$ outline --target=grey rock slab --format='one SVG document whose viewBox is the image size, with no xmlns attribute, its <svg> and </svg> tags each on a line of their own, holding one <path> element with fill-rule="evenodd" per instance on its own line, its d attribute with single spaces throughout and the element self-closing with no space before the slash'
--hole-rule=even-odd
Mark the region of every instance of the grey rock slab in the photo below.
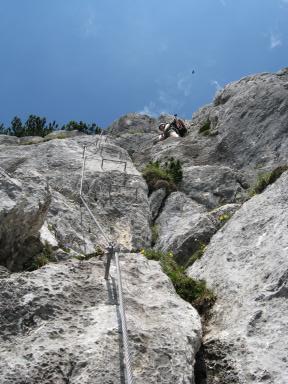
<svg viewBox="0 0 288 384">
<path fill-rule="evenodd" d="M 151 148 L 154 148 L 153 142 L 158 139 L 160 131 L 159 130 L 159 124 L 164 122 L 168 123 L 173 121 L 174 116 L 165 114 L 161 115 L 157 118 L 152 117 L 144 114 L 136 113 L 130 113 L 123 116 L 116 120 L 107 128 L 108 134 L 112 136 L 117 144 L 126 149 L 131 156 L 136 166 L 141 170 L 141 160 L 145 155 L 145 151 L 149 155 Z"/>
<path fill-rule="evenodd" d="M 167 193 L 166 189 L 162 188 L 152 192 L 149 198 L 149 200 L 151 215 L 152 221 L 154 221 L 156 219 L 160 212 L 160 210 L 164 202 L 167 195 Z"/>
<path fill-rule="evenodd" d="M 288 114 L 288 72 L 286 68 L 280 73 L 266 73 L 249 76 L 227 85 L 215 98 L 213 103 L 202 108 L 194 114 L 191 121 L 185 121 L 189 134 L 184 138 L 175 139 L 171 138 L 151 146 L 152 140 L 151 131 L 157 133 L 157 124 L 156 119 L 142 121 L 143 129 L 136 131 L 139 145 L 135 146 L 134 139 L 128 135 L 120 142 L 128 151 L 133 148 L 133 161 L 140 170 L 150 161 L 159 160 L 165 162 L 169 157 L 173 157 L 181 161 L 184 169 L 194 166 L 225 166 L 237 172 L 241 170 L 244 184 L 250 184 L 254 182 L 260 172 L 269 171 L 276 167 L 288 163 L 288 141 L 287 128 Z M 117 128 L 120 141 L 123 131 L 119 124 L 114 124 L 113 134 L 117 136 Z M 204 134 L 199 131 L 208 122 L 210 122 L 210 129 Z M 131 117 L 132 125 L 137 125 L 139 117 L 136 115 Z M 191 178 L 191 189 L 193 189 L 193 179 Z"/>
<path fill-rule="evenodd" d="M 0 383 L 6 384 L 35 383 L 43 384 L 68 382 L 72 384 L 111 383 L 119 383 L 123 381 L 123 371 L 121 338 L 115 289 L 115 266 L 111 267 L 111 278 L 108 282 L 104 280 L 104 262 L 92 258 L 89 262 L 69 261 L 57 264 L 51 264 L 31 273 L 19 273 L 0 279 L 1 290 L 0 311 L 1 320 L 0 331 L 1 344 L 0 351 Z M 193 367 L 196 353 L 199 348 L 201 340 L 201 325 L 199 316 L 193 307 L 178 297 L 168 277 L 162 272 L 158 262 L 146 260 L 141 254 L 127 254 L 120 257 L 132 367 L 135 382 L 140 384 L 155 383 L 194 383 Z"/>
<path fill-rule="evenodd" d="M 44 141 L 44 139 L 43 137 L 35 136 L 27 136 L 19 138 L 19 144 L 22 145 L 27 145 L 36 144 L 40 143 Z"/>
<path fill-rule="evenodd" d="M 241 183 L 242 183 L 241 176 L 236 172 L 230 168 L 221 166 L 206 165 L 204 166 L 199 166 L 183 167 L 183 180 L 180 186 L 181 191 L 185 192 L 189 197 L 211 209 L 228 203 L 234 203 L 238 201 L 242 201 L 246 198 L 247 194 Z"/>
<path fill-rule="evenodd" d="M 224 384 L 231 383 L 231 375 L 233 371 L 234 382 L 243 384 L 262 383 L 284 384 L 288 382 L 288 367 L 287 363 L 288 341 L 287 335 L 288 319 L 288 291 L 287 287 L 288 267 L 287 251 L 288 247 L 287 229 L 288 225 L 288 200 L 287 196 L 288 176 L 287 171 L 274 184 L 270 186 L 260 195 L 254 197 L 243 205 L 226 224 L 212 239 L 206 251 L 200 260 L 196 261 L 188 271 L 189 276 L 199 279 L 205 279 L 208 285 L 217 294 L 217 301 L 213 308 L 211 319 L 207 327 L 207 331 L 204 342 L 208 357 L 207 363 L 209 376 L 207 383 L 213 383 L 217 380 Z"/>
<path fill-rule="evenodd" d="M 220 228 L 233 216 L 233 214 L 242 206 L 239 204 L 227 204 L 216 208 L 209 212 L 209 215 L 213 221 L 218 230 Z"/>
<path fill-rule="evenodd" d="M 19 138 L 14 136 L 4 135 L 0 135 L 0 146 L 5 145 L 18 145 L 19 143 Z"/>
<path fill-rule="evenodd" d="M 77 130 L 68 131 L 66 130 L 58 130 L 50 133 L 44 137 L 44 142 L 45 140 L 58 139 L 63 139 L 70 138 L 78 136 L 82 136 L 85 135 L 84 133 Z"/>
<path fill-rule="evenodd" d="M 176 258 L 180 263 L 185 264 L 190 257 L 198 248 L 200 243 L 207 243 L 212 235 L 216 232 L 216 227 L 205 208 L 205 207 L 192 200 L 183 193 L 179 192 L 174 192 L 169 196 L 165 202 L 165 206 L 156 221 L 156 225 L 158 225 L 159 236 L 155 246 L 155 248 L 164 252 L 172 251 Z"/>
<path fill-rule="evenodd" d="M 11 177 L 2 169 L 0 169 L 0 263 L 12 270 L 18 270 L 22 268 L 24 264 L 33 254 L 33 246 L 36 246 L 36 251 L 41 249 L 40 243 L 37 245 L 38 232 L 44 222 L 49 206 L 51 199 L 50 192 L 44 179 L 27 173 L 27 178 L 30 180 L 25 179 L 21 181 Z"/>
<path fill-rule="evenodd" d="M 95 225 L 88 213 L 80 203 L 79 193 L 80 189 L 80 182 L 83 160 L 83 146 L 87 145 L 86 158 L 86 166 L 83 184 L 83 195 L 95 216 L 109 238 L 127 248 L 139 249 L 150 245 L 151 234 L 149 224 L 150 214 L 146 183 L 134 166 L 126 151 L 113 143 L 110 139 L 105 137 L 84 135 L 78 137 L 59 140 L 51 140 L 37 145 L 13 146 L 5 146 L 1 149 L 0 158 L 0 167 L 21 182 L 25 180 L 29 183 L 31 176 L 46 180 L 49 186 L 52 198 L 46 218 L 48 228 L 52 231 L 59 245 L 80 252 L 90 253 L 94 251 L 96 244 L 103 247 L 107 244 L 100 231 Z M 33 201 L 34 192 L 31 187 L 30 197 Z"/>
</svg>

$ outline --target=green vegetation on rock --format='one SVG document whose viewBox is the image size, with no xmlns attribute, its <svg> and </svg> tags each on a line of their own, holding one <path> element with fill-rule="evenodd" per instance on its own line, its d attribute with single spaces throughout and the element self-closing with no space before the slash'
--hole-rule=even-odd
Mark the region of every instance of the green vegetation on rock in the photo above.
<svg viewBox="0 0 288 384">
<path fill-rule="evenodd" d="M 152 237 L 151 241 L 153 247 L 154 246 L 159 236 L 159 226 L 156 224 L 154 224 L 151 228 Z"/>
<path fill-rule="evenodd" d="M 46 241 L 41 253 L 34 257 L 31 261 L 27 262 L 24 266 L 24 270 L 29 271 L 33 271 L 38 269 L 42 267 L 51 262 L 56 262 L 56 259 L 53 253 L 53 250 L 51 245 L 47 242 Z"/>
<path fill-rule="evenodd" d="M 89 124 L 82 121 L 78 122 L 74 121 L 71 121 L 64 125 L 60 128 L 56 121 L 47 123 L 46 118 L 30 114 L 28 118 L 24 124 L 19 117 L 15 116 L 12 120 L 9 127 L 5 128 L 4 124 L 0 123 L 0 134 L 10 135 L 18 137 L 33 136 L 38 136 L 43 137 L 54 131 L 56 131 L 60 129 L 69 131 L 73 130 L 77 130 L 86 134 L 92 135 L 101 133 L 101 129 L 96 123 Z"/>
<path fill-rule="evenodd" d="M 250 192 L 250 196 L 255 196 L 253 195 L 259 194 L 265 190 L 267 186 L 274 183 L 282 174 L 284 172 L 288 170 L 288 165 L 277 166 L 273 171 L 265 173 L 259 176 L 257 180 L 255 185 L 251 188 Z"/>
<path fill-rule="evenodd" d="M 155 260 L 159 261 L 161 266 L 163 270 L 171 280 L 178 295 L 183 299 L 190 303 L 201 312 L 204 307 L 206 308 L 214 304 L 216 298 L 212 291 L 208 289 L 204 280 L 196 280 L 186 275 L 184 267 L 177 264 L 175 260 L 172 252 L 164 253 L 156 250 L 150 249 L 145 249 L 140 252 L 148 259 L 151 260 Z"/>
<path fill-rule="evenodd" d="M 100 258 L 104 256 L 105 252 L 104 251 L 101 247 L 97 245 L 95 248 L 95 251 L 88 254 L 79 254 L 73 257 L 75 258 L 82 261 L 86 261 L 94 257 L 100 257 Z"/>
<path fill-rule="evenodd" d="M 185 268 L 187 268 L 193 264 L 194 262 L 202 257 L 206 249 L 206 245 L 205 244 L 201 242 L 199 245 L 198 249 L 194 252 L 185 265 Z"/>
<path fill-rule="evenodd" d="M 96 123 L 88 124 L 82 121 L 78 122 L 72 120 L 72 121 L 69 122 L 62 128 L 68 131 L 77 130 L 80 132 L 82 132 L 89 135 L 100 134 L 102 130 Z"/>
<path fill-rule="evenodd" d="M 164 165 L 161 165 L 159 161 L 152 161 L 147 164 L 142 173 L 143 176 L 146 181 L 149 188 L 149 193 L 160 188 L 166 188 L 169 192 L 177 190 L 176 185 L 182 181 L 183 175 L 181 163 L 179 160 L 175 160 L 173 157 L 166 161 Z"/>
<path fill-rule="evenodd" d="M 224 213 L 219 216 L 219 221 L 224 224 L 225 222 L 229 220 L 232 216 L 232 214 L 228 213 Z"/>
<path fill-rule="evenodd" d="M 200 133 L 206 136 L 208 136 L 210 134 L 211 124 L 210 120 L 208 120 L 200 127 L 199 132 Z"/>
</svg>

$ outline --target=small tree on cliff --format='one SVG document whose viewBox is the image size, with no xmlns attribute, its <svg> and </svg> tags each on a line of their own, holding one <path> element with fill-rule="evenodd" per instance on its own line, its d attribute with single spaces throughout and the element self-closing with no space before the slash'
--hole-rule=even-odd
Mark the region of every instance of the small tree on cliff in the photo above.
<svg viewBox="0 0 288 384">
<path fill-rule="evenodd" d="M 79 122 L 79 123 L 73 120 L 69 122 L 64 126 L 64 129 L 69 131 L 76 130 L 88 134 L 88 135 L 99 134 L 101 133 L 101 129 L 98 125 L 94 123 L 90 124 L 85 123 L 82 121 Z"/>
</svg>

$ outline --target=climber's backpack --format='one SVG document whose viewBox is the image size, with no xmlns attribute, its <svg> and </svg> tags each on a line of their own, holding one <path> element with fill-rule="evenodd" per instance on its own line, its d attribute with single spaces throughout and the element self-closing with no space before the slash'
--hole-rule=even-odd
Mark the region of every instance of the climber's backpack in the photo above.
<svg viewBox="0 0 288 384">
<path fill-rule="evenodd" d="M 184 137 L 187 133 L 188 132 L 186 127 L 183 121 L 182 120 L 175 117 L 174 121 L 171 124 L 176 131 L 179 135 L 180 137 Z"/>
</svg>

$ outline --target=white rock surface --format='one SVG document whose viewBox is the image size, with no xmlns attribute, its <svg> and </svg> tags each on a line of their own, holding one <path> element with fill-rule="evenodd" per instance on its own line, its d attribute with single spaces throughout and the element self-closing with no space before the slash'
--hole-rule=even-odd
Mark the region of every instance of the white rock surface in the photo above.
<svg viewBox="0 0 288 384">
<path fill-rule="evenodd" d="M 61 246 L 87 253 L 93 252 L 96 245 L 103 246 L 105 242 L 101 234 L 84 208 L 80 206 L 79 192 L 82 164 L 83 144 L 88 145 L 86 163 L 85 179 L 83 185 L 83 195 L 87 200 L 91 209 L 97 216 L 100 224 L 104 226 L 109 236 L 126 248 L 140 249 L 149 245 L 151 236 L 149 224 L 150 214 L 146 183 L 133 165 L 126 151 L 115 145 L 104 137 L 101 138 L 101 143 L 94 145 L 100 138 L 85 135 L 69 139 L 53 140 L 35 145 L 15 146 L 8 145 L 2 148 L 0 154 L 0 166 L 10 175 L 20 181 L 25 180 L 29 183 L 33 176 L 48 184 L 52 198 L 46 219 L 51 232 Z M 34 195 L 37 196 L 38 191 L 37 184 L 34 189 Z M 102 165 L 102 158 L 106 159 Z"/>
<path fill-rule="evenodd" d="M 55 384 L 59 383 L 84 384 L 117 384 L 123 382 L 123 369 L 121 361 L 121 336 L 119 332 L 119 321 L 115 297 L 115 268 L 111 268 L 112 279 L 107 283 L 104 279 L 104 268 L 103 261 L 93 259 L 88 262 L 70 261 L 58 264 L 51 264 L 31 273 L 19 273 L 0 279 L 1 290 L 0 363 L 0 384 Z M 198 314 L 190 305 L 177 296 L 171 283 L 155 261 L 148 261 L 140 254 L 126 254 L 121 261 L 123 273 L 123 288 L 125 297 L 127 321 L 135 382 L 139 384 L 156 383 L 183 384 L 194 383 L 194 374 L 193 369 L 195 354 L 201 343 L 201 326 Z"/>
<path fill-rule="evenodd" d="M 167 192 L 165 188 L 161 188 L 152 192 L 149 198 L 149 202 L 151 214 L 151 218 L 153 222 L 156 219 L 160 212 L 162 207 L 163 204 L 164 206 L 164 202 L 167 195 Z"/>
<path fill-rule="evenodd" d="M 215 291 L 217 298 L 206 332 L 204 343 L 206 350 L 208 373 L 208 384 L 217 382 L 226 383 L 254 384 L 259 383 L 286 384 L 288 380 L 288 269 L 288 199 L 287 195 L 288 181 L 288 172 L 260 195 L 256 196 L 244 204 L 218 233 L 214 236 L 203 257 L 189 269 L 189 276 L 205 279 L 210 287 Z"/>
<path fill-rule="evenodd" d="M 11 177 L 0 167 L 0 263 L 11 270 L 16 271 L 23 268 L 26 261 L 34 254 L 38 252 L 41 246 L 38 240 L 39 230 L 44 222 L 51 199 L 50 192 L 44 179 L 36 176 L 28 170 L 27 177 L 21 180 Z"/>
</svg>

